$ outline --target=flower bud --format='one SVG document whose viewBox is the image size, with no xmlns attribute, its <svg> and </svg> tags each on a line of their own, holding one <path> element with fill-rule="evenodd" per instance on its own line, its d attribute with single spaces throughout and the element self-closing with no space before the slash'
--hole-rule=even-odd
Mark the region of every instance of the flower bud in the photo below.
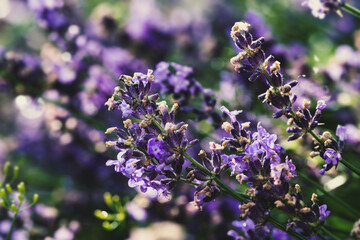
<svg viewBox="0 0 360 240">
<path fill-rule="evenodd" d="M 17 187 L 19 192 L 21 193 L 25 193 L 25 186 L 24 182 L 20 182 Z"/>
<path fill-rule="evenodd" d="M 17 197 L 19 201 L 23 201 L 24 200 L 24 196 L 20 193 L 19 194 L 18 192 Z"/>
<path fill-rule="evenodd" d="M 4 166 L 4 173 L 6 176 L 9 171 L 11 165 L 10 162 L 7 161 Z"/>
<path fill-rule="evenodd" d="M 37 203 L 39 196 L 37 193 L 33 195 L 33 204 Z"/>
<path fill-rule="evenodd" d="M 4 200 L 2 199 L 0 199 L 0 205 L 5 208 L 6 208 L 6 205 Z"/>
<path fill-rule="evenodd" d="M 0 191 L 0 198 L 6 198 L 6 193 L 4 188 L 1 188 Z"/>
<path fill-rule="evenodd" d="M 16 212 L 17 212 L 18 208 L 14 203 L 13 204 L 12 203 L 10 207 L 11 211 Z"/>
<path fill-rule="evenodd" d="M 10 185 L 11 184 L 6 184 L 6 186 L 5 187 L 7 192 L 12 193 L 12 189 Z"/>
<path fill-rule="evenodd" d="M 13 179 L 16 179 L 18 177 L 19 171 L 19 167 L 18 166 L 14 166 L 13 173 Z"/>
</svg>

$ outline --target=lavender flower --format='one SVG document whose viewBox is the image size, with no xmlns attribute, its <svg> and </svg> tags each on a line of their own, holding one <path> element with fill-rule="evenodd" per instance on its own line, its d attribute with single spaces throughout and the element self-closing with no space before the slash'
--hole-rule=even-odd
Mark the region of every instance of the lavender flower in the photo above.
<svg viewBox="0 0 360 240">
<path fill-rule="evenodd" d="M 281 164 L 280 152 L 281 146 L 275 143 L 277 137 L 273 134 L 269 134 L 258 122 L 257 132 L 252 133 L 246 130 L 250 123 L 240 124 L 236 119 L 235 114 L 231 114 L 229 110 L 222 106 L 222 111 L 228 114 L 231 123 L 225 121 L 222 128 L 233 136 L 222 139 L 222 145 L 227 147 L 233 153 L 230 155 L 222 154 L 221 157 L 225 166 L 227 165 L 232 169 L 232 173 L 240 183 L 246 182 L 251 187 L 245 191 L 250 195 L 250 201 L 239 206 L 242 218 L 246 217 L 256 224 L 264 223 L 269 215 L 271 209 L 275 207 L 283 209 L 289 213 L 294 217 L 288 226 L 293 226 L 306 235 L 311 235 L 314 230 L 313 227 L 321 225 L 326 216 L 317 212 L 317 205 L 316 204 L 309 208 L 304 206 L 303 201 L 303 197 L 300 191 L 300 185 L 294 187 L 290 185 L 291 179 L 297 176 L 295 165 L 286 157 L 284 162 Z M 230 231 L 228 234 L 236 239 L 240 239 L 236 232 Z M 254 237 L 249 237 L 250 232 L 243 230 L 246 239 Z M 299 217 L 302 223 L 298 222 Z"/>
<path fill-rule="evenodd" d="M 117 141 L 110 141 L 106 143 L 110 147 L 115 146 L 119 151 L 118 160 L 109 160 L 107 163 L 108 166 L 114 165 L 117 172 L 121 172 L 124 176 L 129 177 L 129 187 L 139 187 L 141 191 L 145 192 L 149 189 L 155 189 L 159 195 L 169 196 L 169 192 L 180 178 L 185 160 L 182 154 L 184 150 L 192 146 L 195 142 L 189 142 L 185 136 L 187 125 L 183 123 L 174 124 L 174 112 L 178 106 L 176 105 L 169 111 L 168 107 L 165 102 L 156 103 L 159 95 L 150 93 L 151 86 L 154 79 L 153 72 L 149 70 L 147 75 L 139 73 L 135 73 L 133 77 L 127 76 L 121 76 L 120 80 L 124 83 L 125 89 L 116 86 L 113 96 L 106 103 L 110 109 L 119 109 L 124 117 L 132 116 L 143 121 L 139 124 L 132 124 L 130 120 L 124 121 L 124 125 L 127 131 L 115 128 L 108 129 L 107 133 L 116 132 L 119 137 Z M 166 133 L 160 131 L 153 121 L 159 121 Z M 163 135 L 162 140 L 157 139 L 158 135 Z"/>
<path fill-rule="evenodd" d="M 329 132 L 325 132 L 319 137 L 312 131 L 319 125 L 319 121 L 322 111 L 326 108 L 326 104 L 324 100 L 318 101 L 315 114 L 313 116 L 309 110 L 311 102 L 305 99 L 301 107 L 293 111 L 293 105 L 297 98 L 291 91 L 299 82 L 295 80 L 284 85 L 283 75 L 280 72 L 280 62 L 274 60 L 271 55 L 266 57 L 264 52 L 260 49 L 264 41 L 262 37 L 254 41 L 252 36 L 249 32 L 250 23 L 242 22 L 236 22 L 232 29 L 231 35 L 236 45 L 241 51 L 238 55 L 230 60 L 236 71 L 244 71 L 250 73 L 249 81 L 253 81 L 258 78 L 265 82 L 268 88 L 266 92 L 257 97 L 277 109 L 273 116 L 275 119 L 284 116 L 288 118 L 288 125 L 287 132 L 292 133 L 287 140 L 290 141 L 295 140 L 310 132 L 315 137 L 316 151 L 312 152 L 310 156 L 313 157 L 319 155 L 325 159 L 325 165 L 321 172 L 322 174 L 333 166 L 336 166 L 338 161 L 341 159 L 340 150 L 342 144 L 333 139 Z M 249 146 L 249 150 L 256 154 L 255 146 Z M 337 159 L 329 161 L 330 156 L 336 156 L 332 151 L 337 152 L 336 157 L 330 159 Z"/>
</svg>

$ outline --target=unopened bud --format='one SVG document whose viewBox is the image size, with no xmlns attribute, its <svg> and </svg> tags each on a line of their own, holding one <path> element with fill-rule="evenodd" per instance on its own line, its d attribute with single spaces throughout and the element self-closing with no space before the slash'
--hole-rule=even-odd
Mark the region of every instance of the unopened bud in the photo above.
<svg viewBox="0 0 360 240">
<path fill-rule="evenodd" d="M 12 193 L 12 189 L 10 185 L 11 184 L 6 184 L 6 186 L 5 187 L 7 192 Z"/>
<path fill-rule="evenodd" d="M 17 206 L 13 203 L 12 205 L 11 203 L 10 209 L 14 212 L 16 212 L 18 210 Z"/>
<path fill-rule="evenodd" d="M 21 193 L 25 193 L 25 186 L 24 182 L 20 182 L 17 187 L 18 191 Z"/>
<path fill-rule="evenodd" d="M 4 188 L 1 188 L 0 191 L 0 198 L 6 198 L 6 193 Z"/>
<path fill-rule="evenodd" d="M 33 204 L 37 203 L 39 196 L 37 193 L 33 195 Z"/>
<path fill-rule="evenodd" d="M 6 208 L 6 205 L 4 200 L 2 199 L 0 199 L 0 205 L 5 208 Z"/>
<path fill-rule="evenodd" d="M 119 202 L 120 201 L 120 197 L 118 195 L 114 195 L 113 197 L 112 195 L 112 201 L 115 202 Z"/>
<path fill-rule="evenodd" d="M 14 166 L 13 175 L 13 179 L 16 179 L 18 177 L 19 171 L 19 167 L 18 166 Z"/>
<path fill-rule="evenodd" d="M 20 193 L 19 194 L 18 192 L 17 197 L 19 201 L 23 201 L 24 200 L 24 196 Z"/>
<path fill-rule="evenodd" d="M 104 200 L 107 205 L 112 205 L 113 202 L 112 201 L 111 194 L 109 192 L 105 192 L 107 193 L 104 193 Z"/>
<path fill-rule="evenodd" d="M 6 176 L 9 171 L 11 165 L 10 162 L 7 161 L 4 166 L 4 173 Z"/>
</svg>

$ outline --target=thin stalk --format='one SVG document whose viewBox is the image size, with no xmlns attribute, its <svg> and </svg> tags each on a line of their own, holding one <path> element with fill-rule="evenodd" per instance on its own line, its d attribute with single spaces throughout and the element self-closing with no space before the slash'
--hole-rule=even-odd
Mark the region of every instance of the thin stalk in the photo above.
<svg viewBox="0 0 360 240">
<path fill-rule="evenodd" d="M 360 170 L 349 162 L 344 159 L 341 159 L 340 162 L 345 165 L 345 166 L 351 170 L 359 176 L 360 176 Z"/>
<path fill-rule="evenodd" d="M 191 182 L 183 178 L 180 178 L 179 180 L 186 183 L 191 184 L 195 186 L 198 186 L 200 184 L 193 182 Z"/>
<path fill-rule="evenodd" d="M 322 145 L 324 146 L 324 143 L 322 139 L 321 141 L 321 139 L 313 130 L 309 130 L 306 132 L 309 132 L 316 140 L 317 141 Z"/>
<path fill-rule="evenodd" d="M 355 16 L 356 17 L 360 18 L 360 10 L 348 4 L 344 4 L 346 5 L 342 6 L 343 9 L 349 13 Z"/>
<path fill-rule="evenodd" d="M 276 94 L 280 95 L 281 94 L 277 87 L 276 87 L 272 81 L 270 76 L 266 69 L 263 69 L 263 72 L 265 76 L 267 79 L 267 80 L 273 88 Z"/>
<path fill-rule="evenodd" d="M 23 201 L 22 199 L 19 203 L 19 204 L 12 220 L 11 226 L 8 233 L 6 237 L 6 240 L 10 240 L 11 239 L 11 235 L 14 227 L 17 216 L 19 214 Z"/>
<path fill-rule="evenodd" d="M 11 236 L 15 223 L 18 213 L 18 211 L 17 211 L 14 216 L 12 220 L 11 226 L 8 233 L 6 237 L 6 240 L 10 240 Z"/>
<path fill-rule="evenodd" d="M 153 117 L 151 120 L 153 124 L 157 126 L 160 131 L 164 134 L 168 134 L 167 133 L 163 127 L 162 129 L 162 127 Z"/>
<path fill-rule="evenodd" d="M 359 219 L 360 215 L 360 214 L 357 210 L 353 208 L 349 205 L 343 200 L 332 194 L 324 189 L 320 184 L 313 180 L 308 177 L 307 175 L 300 172 L 297 172 L 298 176 L 308 182 L 312 185 L 314 186 L 328 197 L 330 198 L 345 209 L 346 209 L 348 214 L 352 216 L 354 220 L 355 220 Z"/>
</svg>

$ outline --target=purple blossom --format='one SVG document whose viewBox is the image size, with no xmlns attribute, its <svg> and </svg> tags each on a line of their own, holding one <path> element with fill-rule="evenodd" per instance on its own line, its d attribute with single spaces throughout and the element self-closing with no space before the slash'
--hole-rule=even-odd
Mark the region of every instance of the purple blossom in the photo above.
<svg viewBox="0 0 360 240">
<path fill-rule="evenodd" d="M 336 134 L 339 138 L 339 140 L 343 142 L 347 137 L 347 130 L 345 126 L 338 125 L 336 130 Z"/>
<path fill-rule="evenodd" d="M 153 138 L 149 140 L 147 145 L 148 153 L 149 154 L 154 156 L 160 163 L 166 162 L 170 161 L 169 160 L 170 155 L 172 155 L 165 147 L 165 143 L 162 141 L 157 141 L 157 139 L 155 138 Z"/>
<path fill-rule="evenodd" d="M 174 93 L 180 93 L 182 91 L 188 90 L 187 89 L 189 85 L 189 81 L 188 80 L 184 78 L 184 76 L 176 74 L 177 75 L 171 75 L 169 78 L 169 85 L 170 83 L 173 87 L 174 85 Z"/>
<path fill-rule="evenodd" d="M 245 151 L 247 151 L 251 155 L 255 154 L 257 151 L 257 154 L 264 153 L 265 153 L 267 158 L 270 158 L 274 160 L 279 162 L 280 160 L 279 156 L 277 154 L 280 150 L 281 148 L 282 147 L 274 142 L 278 139 L 277 138 L 276 134 L 270 134 L 262 127 L 260 121 L 257 126 L 257 132 L 254 132 L 252 136 L 254 141 L 253 142 Z"/>
<path fill-rule="evenodd" d="M 328 164 L 330 164 L 337 165 L 339 160 L 341 160 L 341 154 L 336 151 L 335 150 L 331 148 L 327 148 L 324 154 L 325 163 Z"/>
<path fill-rule="evenodd" d="M 327 210 L 327 206 L 328 205 L 324 204 L 320 206 L 319 207 L 320 221 L 322 222 L 329 216 L 330 212 L 331 211 Z"/>
<path fill-rule="evenodd" d="M 223 106 L 219 109 L 230 118 L 231 122 L 236 122 L 236 116 L 242 112 L 242 110 L 238 110 L 232 111 L 231 112 L 224 106 Z"/>
<path fill-rule="evenodd" d="M 297 176 L 296 171 L 295 173 L 296 168 L 294 164 L 293 165 L 292 160 L 289 160 L 287 156 L 286 159 L 285 163 L 277 164 L 273 163 L 272 165 L 271 163 L 271 171 L 270 176 L 274 179 L 274 183 L 275 185 L 279 185 L 283 183 L 282 181 L 288 182 L 295 176 Z"/>
<path fill-rule="evenodd" d="M 327 106 L 324 100 L 319 100 L 317 103 L 316 109 L 320 111 L 324 110 L 326 107 Z"/>
<path fill-rule="evenodd" d="M 134 112 L 131 108 L 129 104 L 127 104 L 124 100 L 120 105 L 120 107 L 123 117 L 127 117 L 133 113 Z"/>
</svg>

